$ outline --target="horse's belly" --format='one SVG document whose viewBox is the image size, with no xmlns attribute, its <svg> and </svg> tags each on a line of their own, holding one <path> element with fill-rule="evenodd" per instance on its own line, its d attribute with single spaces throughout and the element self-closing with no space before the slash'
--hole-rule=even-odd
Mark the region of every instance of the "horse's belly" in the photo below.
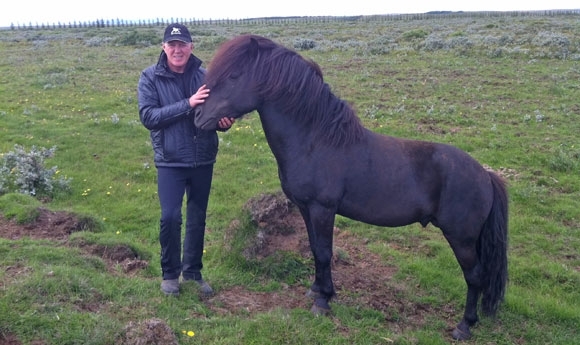
<svg viewBox="0 0 580 345">
<path fill-rule="evenodd" d="M 420 208 L 416 207 L 408 207 L 404 205 L 396 204 L 388 205 L 380 202 L 377 206 L 362 202 L 359 204 L 354 204 L 342 203 L 338 210 L 337 214 L 351 219 L 378 226 L 397 227 L 407 225 L 418 222 L 424 223 L 428 223 L 432 217 L 429 214 Z"/>
</svg>

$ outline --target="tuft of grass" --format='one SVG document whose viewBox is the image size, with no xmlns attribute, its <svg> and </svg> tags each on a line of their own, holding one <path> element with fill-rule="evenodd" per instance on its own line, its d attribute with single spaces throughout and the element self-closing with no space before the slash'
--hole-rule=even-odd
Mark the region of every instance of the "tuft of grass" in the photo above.
<svg viewBox="0 0 580 345">
<path fill-rule="evenodd" d="M 8 193 L 0 196 L 0 212 L 6 219 L 15 219 L 18 224 L 25 224 L 34 222 L 40 214 L 38 208 L 42 205 L 39 201 L 30 195 L 17 193 Z"/>
</svg>

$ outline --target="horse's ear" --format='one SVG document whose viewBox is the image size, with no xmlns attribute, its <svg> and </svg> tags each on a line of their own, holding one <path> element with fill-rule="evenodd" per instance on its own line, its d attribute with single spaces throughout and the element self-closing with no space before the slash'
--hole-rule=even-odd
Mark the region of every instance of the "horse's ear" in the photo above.
<svg viewBox="0 0 580 345">
<path fill-rule="evenodd" d="M 259 50 L 259 44 L 256 38 L 252 37 L 250 38 L 250 42 L 248 50 L 248 53 L 252 59 L 258 56 Z"/>
</svg>

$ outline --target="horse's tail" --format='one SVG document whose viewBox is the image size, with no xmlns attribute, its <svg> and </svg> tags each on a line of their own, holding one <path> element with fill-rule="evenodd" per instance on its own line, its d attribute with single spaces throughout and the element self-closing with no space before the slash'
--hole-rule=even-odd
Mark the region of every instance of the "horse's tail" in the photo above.
<svg viewBox="0 0 580 345">
<path fill-rule="evenodd" d="M 499 306 L 503 302 L 508 276 L 508 262 L 507 258 L 508 240 L 508 196 L 505 183 L 502 178 L 490 171 L 490 175 L 494 194 L 492 208 L 484 225 L 479 240 L 478 253 L 480 262 L 483 268 L 481 278 L 482 276 L 481 294 L 482 292 L 481 309 L 484 314 L 491 316 L 495 315 Z"/>
</svg>

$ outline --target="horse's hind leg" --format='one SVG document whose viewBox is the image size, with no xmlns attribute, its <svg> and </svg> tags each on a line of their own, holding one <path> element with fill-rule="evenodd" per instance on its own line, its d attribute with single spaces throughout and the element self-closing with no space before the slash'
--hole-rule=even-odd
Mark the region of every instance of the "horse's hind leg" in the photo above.
<svg viewBox="0 0 580 345">
<path fill-rule="evenodd" d="M 301 212 L 307 229 L 310 246 L 315 262 L 315 279 L 308 294 L 314 301 L 312 312 L 316 314 L 327 314 L 330 310 L 329 301 L 335 294 L 331 273 L 331 265 L 333 241 L 333 232 L 335 212 L 316 204 L 304 208 L 300 207 Z"/>
<path fill-rule="evenodd" d="M 481 266 L 478 259 L 476 244 L 476 239 L 451 237 L 450 235 L 444 233 L 451 247 L 462 270 L 467 286 L 466 304 L 463 318 L 453 331 L 452 335 L 455 340 L 468 340 L 471 336 L 470 327 L 474 326 L 478 321 L 477 306 L 481 290 Z"/>
</svg>

